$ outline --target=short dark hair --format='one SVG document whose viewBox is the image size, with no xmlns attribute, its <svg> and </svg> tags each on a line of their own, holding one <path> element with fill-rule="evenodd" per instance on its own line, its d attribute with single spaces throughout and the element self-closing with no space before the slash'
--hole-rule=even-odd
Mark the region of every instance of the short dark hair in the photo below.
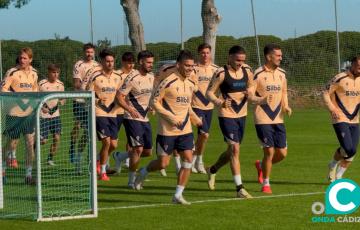
<svg viewBox="0 0 360 230">
<path fill-rule="evenodd" d="M 50 65 L 49 63 L 47 70 L 48 68 L 48 72 L 53 71 L 59 71 L 60 69 L 59 65 L 51 63 Z"/>
<path fill-rule="evenodd" d="M 352 65 L 359 61 L 360 59 L 360 55 L 358 55 L 356 56 L 351 59 L 351 63 Z"/>
<path fill-rule="evenodd" d="M 142 52 L 141 50 L 138 54 L 137 58 L 138 62 L 143 59 L 149 58 L 153 58 L 154 56 L 155 55 L 151 52 L 147 50 L 143 50 Z"/>
<path fill-rule="evenodd" d="M 87 43 L 83 45 L 83 51 L 86 51 L 88 49 L 94 49 L 95 51 L 95 46 L 91 43 Z"/>
<path fill-rule="evenodd" d="M 115 58 L 115 53 L 109 49 L 108 48 L 104 48 L 106 49 L 101 50 L 99 54 L 100 59 L 103 60 L 108 56 L 111 56 Z"/>
<path fill-rule="evenodd" d="M 178 62 L 182 62 L 186 60 L 194 60 L 194 58 L 192 54 L 189 50 L 181 50 L 176 60 Z"/>
<path fill-rule="evenodd" d="M 268 44 L 264 47 L 264 56 L 265 56 L 271 53 L 275 50 L 281 50 L 281 49 L 280 45 L 272 43 Z"/>
<path fill-rule="evenodd" d="M 230 55 L 239 54 L 246 54 L 246 52 L 244 48 L 238 45 L 233 45 L 235 46 L 232 46 L 229 50 L 228 54 Z"/>
<path fill-rule="evenodd" d="M 135 62 L 135 58 L 133 53 L 131 52 L 127 52 L 123 53 L 123 54 L 121 58 L 121 61 L 126 62 Z"/>
<path fill-rule="evenodd" d="M 205 49 L 207 48 L 211 50 L 211 45 L 207 43 L 203 43 L 199 45 L 197 49 L 198 52 L 200 52 Z"/>
</svg>

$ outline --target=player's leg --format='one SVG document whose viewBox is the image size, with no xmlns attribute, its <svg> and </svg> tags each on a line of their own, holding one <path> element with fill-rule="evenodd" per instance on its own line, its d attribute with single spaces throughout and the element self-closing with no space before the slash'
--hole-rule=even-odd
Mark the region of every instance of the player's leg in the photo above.
<svg viewBox="0 0 360 230">
<path fill-rule="evenodd" d="M 263 153 L 262 166 L 263 179 L 262 188 L 262 192 L 267 193 L 272 193 L 270 186 L 270 176 L 272 168 L 272 160 L 275 153 L 275 148 L 273 147 L 263 147 Z"/>
<path fill-rule="evenodd" d="M 348 127 L 349 126 L 344 123 L 336 123 L 338 124 L 333 124 L 333 127 L 338 140 L 341 147 L 337 148 L 333 156 L 333 159 L 329 162 L 328 167 L 328 179 L 330 183 L 336 180 L 336 172 L 340 162 L 344 159 L 344 155 L 346 155 L 346 153 L 342 146 L 346 146 L 350 144 L 349 143 L 345 143 L 343 142 L 347 139 L 344 138 L 347 133 L 347 136 L 351 135 Z"/>
<path fill-rule="evenodd" d="M 84 152 L 85 146 L 86 148 L 89 132 L 88 134 L 89 130 L 87 128 L 85 129 L 83 129 L 83 133 L 82 134 L 79 142 L 78 143 L 77 154 L 80 155 Z"/>
<path fill-rule="evenodd" d="M 275 124 L 277 125 L 273 125 L 274 129 L 274 148 L 275 148 L 273 157 L 272 158 L 272 165 L 273 165 L 280 162 L 284 159 L 286 158 L 288 152 L 287 145 L 286 136 L 286 132 L 284 124 Z M 270 173 L 268 176 L 269 176 L 270 179 Z M 271 172 L 272 171 L 268 172 L 271 173 Z M 263 184 L 266 185 L 268 184 Z"/>
<path fill-rule="evenodd" d="M 337 168 L 336 173 L 336 179 L 341 179 L 353 160 L 357 150 L 357 146 L 359 141 L 359 128 L 357 124 L 351 125 L 353 124 L 344 124 L 343 128 L 343 140 L 339 143 L 341 143 L 340 154 L 341 154 L 343 159 L 340 162 Z M 347 131 L 344 130 L 349 130 Z"/>
<path fill-rule="evenodd" d="M 6 121 L 5 121 L 7 125 L 6 129 L 4 131 L 5 137 L 6 135 L 9 139 L 9 140 L 6 145 L 4 153 L 8 156 L 4 157 L 5 160 L 6 158 L 6 166 L 10 167 L 11 168 L 18 168 L 18 164 L 16 156 L 16 151 L 20 136 L 23 131 L 24 126 L 23 121 L 24 123 L 24 119 L 19 117 L 11 116 L 7 115 L 6 117 Z"/>
<path fill-rule="evenodd" d="M 75 154 L 76 145 L 79 134 L 80 128 L 80 122 L 76 120 L 74 121 L 74 125 L 73 127 L 70 136 L 71 134 L 70 148 L 69 152 L 70 162 L 72 163 L 74 162 Z"/>
<path fill-rule="evenodd" d="M 41 118 L 40 121 L 40 141 L 41 145 L 42 145 L 46 144 L 48 139 L 49 133 L 49 124 L 48 119 L 44 118 Z"/>
<path fill-rule="evenodd" d="M 224 139 L 224 140 L 228 145 L 227 150 L 220 154 L 220 155 L 216 162 L 207 169 L 208 179 L 208 185 L 210 190 L 214 190 L 215 188 L 215 177 L 218 170 L 219 170 L 226 164 L 230 161 L 231 147 L 232 144 L 237 142 L 234 139 L 234 133 L 237 133 L 237 125 L 234 119 L 230 118 L 227 118 L 219 117 L 219 125 L 223 135 Z"/>
<path fill-rule="evenodd" d="M 55 166 L 55 164 L 54 160 L 60 141 L 60 134 L 58 133 L 54 133 L 53 136 L 53 140 L 50 147 L 50 151 L 47 159 L 47 163 L 51 166 Z"/>
<path fill-rule="evenodd" d="M 146 157 L 150 157 L 152 154 L 152 144 L 153 146 L 152 139 L 152 130 L 150 122 L 143 122 L 142 124 L 144 131 L 143 136 L 143 140 L 144 146 L 141 156 L 141 158 Z"/>
<path fill-rule="evenodd" d="M 139 170 L 139 174 L 136 178 L 134 184 L 134 188 L 137 190 L 141 190 L 143 187 L 144 180 L 145 180 L 148 174 L 148 173 L 161 170 L 161 169 L 165 169 L 170 163 L 170 159 L 171 159 L 170 155 L 166 154 L 162 154 L 164 155 L 158 155 L 157 159 L 153 160 L 152 161 L 148 163 L 148 165 L 144 167 Z"/>
<path fill-rule="evenodd" d="M 32 177 L 32 171 L 33 163 L 35 156 L 35 123 L 33 122 L 32 121 L 31 117 L 27 117 L 25 118 L 24 119 L 23 126 L 21 129 L 24 134 L 25 138 L 26 154 L 26 162 L 25 160 L 26 173 L 25 182 L 28 184 L 33 184 L 36 182 L 35 181 Z"/>
<path fill-rule="evenodd" d="M 177 175 L 178 174 L 181 168 L 181 159 L 180 154 L 178 154 L 177 150 L 174 150 L 173 153 L 175 165 L 175 170 Z"/>
<path fill-rule="evenodd" d="M 109 148 L 110 150 L 111 141 L 110 137 L 105 137 L 101 139 L 102 146 L 100 152 L 100 173 L 99 180 L 108 181 L 109 179 L 106 173 L 106 165 L 108 156 Z"/>
<path fill-rule="evenodd" d="M 54 117 L 56 118 L 52 118 L 51 121 L 50 131 L 53 135 L 53 139 L 52 143 L 50 147 L 50 150 L 47 161 L 49 165 L 53 166 L 55 165 L 54 160 L 60 141 L 61 129 L 61 122 L 60 117 Z"/>
<path fill-rule="evenodd" d="M 272 160 L 272 164 L 275 164 L 283 160 L 287 155 L 287 149 L 286 130 L 284 124 L 275 124 L 277 125 L 273 125 L 274 129 L 274 142 L 275 152 Z"/>
<path fill-rule="evenodd" d="M 7 154 L 6 163 L 7 163 L 6 165 L 11 168 L 18 168 L 18 164 L 16 156 L 16 152 L 17 146 L 19 142 L 19 139 L 10 139 L 7 144 L 6 150 Z"/>
<path fill-rule="evenodd" d="M 127 168 L 129 168 L 129 153 L 131 150 L 131 148 L 128 142 L 126 144 L 126 151 L 122 152 L 117 151 L 112 154 L 113 158 L 115 162 L 115 170 L 118 175 L 121 171 L 121 165 L 124 161 L 125 164 L 123 165 Z M 118 127 L 120 131 L 120 128 L 121 124 L 124 124 L 124 115 L 122 114 L 117 116 Z M 126 135 L 127 137 L 126 127 L 125 129 Z M 124 126 L 125 127 L 125 124 Z"/>
<path fill-rule="evenodd" d="M 208 141 L 209 136 L 209 132 L 212 116 L 212 110 L 207 110 L 202 112 L 202 116 L 201 116 L 203 124 L 202 126 L 198 128 L 198 134 L 197 139 L 195 145 L 195 149 L 193 159 L 193 172 L 198 172 L 203 174 L 207 173 L 204 166 L 203 157 L 207 141 Z"/>
<path fill-rule="evenodd" d="M 186 205 L 192 204 L 191 203 L 185 200 L 183 196 L 183 192 L 188 182 L 189 176 L 190 178 L 192 163 L 192 159 L 193 151 L 191 150 L 182 150 L 184 151 L 179 151 L 180 156 L 181 154 L 182 162 L 182 166 L 178 174 L 177 184 L 176 188 L 175 193 L 172 199 L 173 203 Z"/>
<path fill-rule="evenodd" d="M 111 148 L 112 142 L 112 137 L 113 133 L 111 131 L 111 124 L 110 120 L 112 120 L 108 117 L 96 117 L 96 127 L 98 139 L 102 142 L 102 144 L 100 152 L 100 163 L 99 161 L 100 169 L 99 180 L 103 180 L 106 181 L 110 180 L 106 173 L 106 166 L 109 152 L 112 147 Z"/>
<path fill-rule="evenodd" d="M 74 123 L 73 127 L 71 131 L 71 137 L 69 153 L 70 158 L 70 162 L 72 163 L 75 161 L 75 157 L 76 145 L 78 139 L 81 126 L 81 116 L 82 118 L 81 109 L 81 104 L 78 104 L 80 103 L 74 101 L 73 103 L 73 107 Z"/>
<path fill-rule="evenodd" d="M 34 132 L 29 134 L 30 133 L 25 134 L 26 152 L 26 162 L 25 160 L 26 173 L 25 182 L 28 184 L 33 184 L 35 183 L 35 179 L 34 181 L 32 175 L 32 170 L 34 158 L 35 157 L 34 150 L 35 138 L 35 134 Z"/>
<path fill-rule="evenodd" d="M 140 163 L 140 158 L 143 150 L 143 146 L 134 146 L 129 153 L 129 163 L 128 182 L 128 187 L 133 188 L 134 182 L 135 182 L 136 172 Z"/>
<path fill-rule="evenodd" d="M 123 160 L 123 159 L 120 158 L 121 154 L 125 154 L 118 151 L 112 153 L 112 156 L 115 162 L 115 173 L 119 174 L 121 171 L 121 164 Z M 117 126 L 117 132 L 118 134 L 120 130 L 124 120 L 124 114 L 118 114 L 116 118 Z M 125 152 L 126 154 L 127 155 L 129 153 Z M 129 156 L 125 156 L 127 157 Z"/>
<path fill-rule="evenodd" d="M 262 146 L 263 150 L 263 158 L 261 162 L 257 160 L 261 166 L 260 170 L 257 164 L 255 164 L 257 167 L 258 174 L 258 181 L 263 183 L 261 183 L 262 187 L 261 191 L 265 193 L 272 193 L 270 185 L 270 175 L 272 167 L 272 163 L 275 152 L 275 145 L 274 141 L 275 131 L 273 127 L 273 125 L 268 125 L 264 124 L 266 125 L 255 125 L 256 129 L 257 136 Z M 261 176 L 263 178 L 259 178 Z"/>
<path fill-rule="evenodd" d="M 117 148 L 118 144 L 118 133 L 119 129 L 118 127 L 117 118 L 113 117 L 110 117 L 108 118 L 109 124 L 110 137 L 111 141 L 107 159 L 106 166 L 106 171 L 107 175 L 111 175 L 116 173 L 116 170 L 111 169 L 109 162 L 109 159 L 115 149 Z"/>
<path fill-rule="evenodd" d="M 236 124 L 237 132 L 234 133 L 233 142 L 234 142 L 231 146 L 230 163 L 230 167 L 232 172 L 233 178 L 236 188 L 236 197 L 241 198 L 252 198 L 252 197 L 244 188 L 241 175 L 240 150 L 241 143 L 244 135 L 245 129 L 246 117 L 235 118 Z"/>
<path fill-rule="evenodd" d="M 192 133 L 183 135 L 177 137 L 175 141 L 175 148 L 181 156 L 182 160 L 182 166 L 178 174 L 178 177 L 176 189 L 172 202 L 178 204 L 189 205 L 190 203 L 185 200 L 182 195 L 188 181 L 189 177 L 191 173 L 192 164 L 192 160 L 194 144 L 194 138 Z"/>
<path fill-rule="evenodd" d="M 126 131 L 127 139 L 127 140 L 131 147 L 131 149 L 128 153 L 129 157 L 129 162 L 128 183 L 128 187 L 133 188 L 133 187 L 135 180 L 137 168 L 140 162 L 140 158 L 143 150 L 144 143 L 144 139 L 143 137 L 145 132 L 141 122 L 136 120 L 132 120 L 126 119 L 124 121 L 124 126 Z"/>
<path fill-rule="evenodd" d="M 171 136 L 172 137 L 169 136 L 157 135 L 156 141 L 156 145 L 157 159 L 150 162 L 149 163 L 146 167 L 144 167 L 139 170 L 139 174 L 136 178 L 134 185 L 135 189 L 139 190 L 141 189 L 145 179 L 149 172 L 157 171 L 163 169 L 164 169 L 169 165 L 170 161 L 170 157 L 174 149 L 174 143 L 176 138 Z"/>
<path fill-rule="evenodd" d="M 201 128 L 203 127 L 198 127 L 197 138 L 195 144 L 195 149 L 193 155 L 192 168 L 192 172 L 194 173 L 198 173 L 198 171 L 195 166 L 196 166 L 196 164 L 198 156 L 202 149 L 200 149 L 204 146 L 202 146 L 201 133 Z M 205 115 L 202 110 L 196 108 L 192 108 L 195 113 L 202 121 L 203 122 L 203 126 L 206 125 L 204 119 L 205 119 Z"/>
</svg>

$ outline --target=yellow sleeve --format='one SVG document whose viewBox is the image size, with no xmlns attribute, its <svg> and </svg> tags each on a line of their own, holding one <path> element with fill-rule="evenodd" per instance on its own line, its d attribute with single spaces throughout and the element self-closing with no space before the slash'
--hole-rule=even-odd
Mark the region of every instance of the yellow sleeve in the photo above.
<svg viewBox="0 0 360 230">
<path fill-rule="evenodd" d="M 284 78 L 282 90 L 282 101 L 281 101 L 283 109 L 284 108 L 288 108 L 289 104 L 288 106 L 288 100 L 287 85 L 287 80 L 288 79 Z"/>
<path fill-rule="evenodd" d="M 191 107 L 190 106 L 189 112 L 190 120 L 193 125 L 197 126 L 197 123 L 198 125 L 201 121 L 202 123 L 202 119 L 198 117 L 194 111 L 193 111 Z"/>
<path fill-rule="evenodd" d="M 13 77 L 11 76 L 9 72 L 10 72 L 9 70 L 6 74 L 4 79 L 1 84 L 1 91 L 4 92 L 10 92 L 10 87 L 13 81 Z"/>
<path fill-rule="evenodd" d="M 218 105 L 222 103 L 222 100 L 217 97 L 216 95 L 218 90 L 220 86 L 224 80 L 224 76 L 223 72 L 216 72 L 212 78 L 209 84 L 208 88 L 206 92 L 206 96 L 210 101 L 216 105 Z"/>
<path fill-rule="evenodd" d="M 150 102 L 150 107 L 154 109 L 162 118 L 166 120 L 172 124 L 176 124 L 176 116 L 169 111 L 164 108 L 161 103 L 166 91 L 166 86 L 168 82 L 168 79 L 166 79 L 161 82 L 155 90 Z"/>
<path fill-rule="evenodd" d="M 324 91 L 323 92 L 323 99 L 327 108 L 331 111 L 332 111 L 336 108 L 335 107 L 331 100 L 331 97 L 337 89 L 338 87 L 338 85 L 336 81 L 337 79 L 337 77 L 334 77 L 326 86 Z"/>
<path fill-rule="evenodd" d="M 260 97 L 256 95 L 257 85 L 257 80 L 254 79 L 254 76 L 251 72 L 251 78 L 249 77 L 247 92 L 248 96 L 248 99 L 251 103 L 256 104 L 262 104 L 266 102 L 266 95 Z"/>
<path fill-rule="evenodd" d="M 38 81 L 37 83 L 38 78 L 37 76 L 34 80 L 34 83 L 32 88 L 34 92 L 38 92 L 39 90 Z"/>
</svg>

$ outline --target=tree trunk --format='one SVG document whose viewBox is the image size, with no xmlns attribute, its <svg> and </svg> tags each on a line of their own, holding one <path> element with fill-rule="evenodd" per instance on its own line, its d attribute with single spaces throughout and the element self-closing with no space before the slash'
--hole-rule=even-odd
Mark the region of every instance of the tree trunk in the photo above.
<svg viewBox="0 0 360 230">
<path fill-rule="evenodd" d="M 121 4 L 124 10 L 126 17 L 128 25 L 129 31 L 129 37 L 133 48 L 136 53 L 146 49 L 146 47 L 144 39 L 144 33 L 143 26 L 141 22 L 139 11 L 139 1 L 141 0 L 120 0 L 120 4 Z"/>
<path fill-rule="evenodd" d="M 201 14 L 203 23 L 203 38 L 204 42 L 209 44 L 212 48 L 212 58 L 214 62 L 215 60 L 216 38 L 217 27 L 221 20 L 221 16 L 217 13 L 217 10 L 214 3 L 214 0 L 202 0 L 202 10 Z"/>
</svg>

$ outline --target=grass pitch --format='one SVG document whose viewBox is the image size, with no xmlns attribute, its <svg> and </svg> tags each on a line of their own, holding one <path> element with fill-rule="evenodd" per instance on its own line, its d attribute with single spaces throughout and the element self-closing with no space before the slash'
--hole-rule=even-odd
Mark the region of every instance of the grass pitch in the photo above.
<svg viewBox="0 0 360 230">
<path fill-rule="evenodd" d="M 286 120 L 289 153 L 287 158 L 282 162 L 273 166 L 271 181 L 273 195 L 265 195 L 260 192 L 261 187 L 257 182 L 257 175 L 254 165 L 254 160 L 262 158 L 262 152 L 257 139 L 251 112 L 247 119 L 247 125 L 240 155 L 242 176 L 246 189 L 256 198 L 251 200 L 244 200 L 234 199 L 235 190 L 229 166 L 225 166 L 217 174 L 216 191 L 209 191 L 207 187 L 207 175 L 192 174 L 188 185 L 184 193 L 185 198 L 194 204 L 185 207 L 171 204 L 171 199 L 174 192 L 176 183 L 175 168 L 173 162 L 167 170 L 168 177 L 161 177 L 159 173 L 151 173 L 144 185 L 144 191 L 135 191 L 127 189 L 127 171 L 123 170 L 120 176 L 112 176 L 110 182 L 98 182 L 98 193 L 99 217 L 95 219 L 88 219 L 43 223 L 37 223 L 25 220 L 0 220 L 0 229 L 54 229 L 202 229 L 352 229 L 359 229 L 360 223 L 312 223 L 311 205 L 317 201 L 324 202 L 324 193 L 328 185 L 326 177 L 327 173 L 327 165 L 338 144 L 328 113 L 324 110 L 295 110 L 293 116 Z M 204 157 L 206 165 L 214 163 L 219 155 L 226 147 L 216 117 L 214 117 L 210 137 Z M 345 174 L 345 177 L 360 183 L 360 164 L 356 161 Z M 122 127 L 120 138 L 120 149 L 124 149 L 125 139 L 124 132 Z M 142 159 L 141 165 L 145 165 L 150 159 Z M 350 216 L 360 216 L 358 210 Z M 155 124 L 152 130 L 157 130 Z"/>
</svg>

